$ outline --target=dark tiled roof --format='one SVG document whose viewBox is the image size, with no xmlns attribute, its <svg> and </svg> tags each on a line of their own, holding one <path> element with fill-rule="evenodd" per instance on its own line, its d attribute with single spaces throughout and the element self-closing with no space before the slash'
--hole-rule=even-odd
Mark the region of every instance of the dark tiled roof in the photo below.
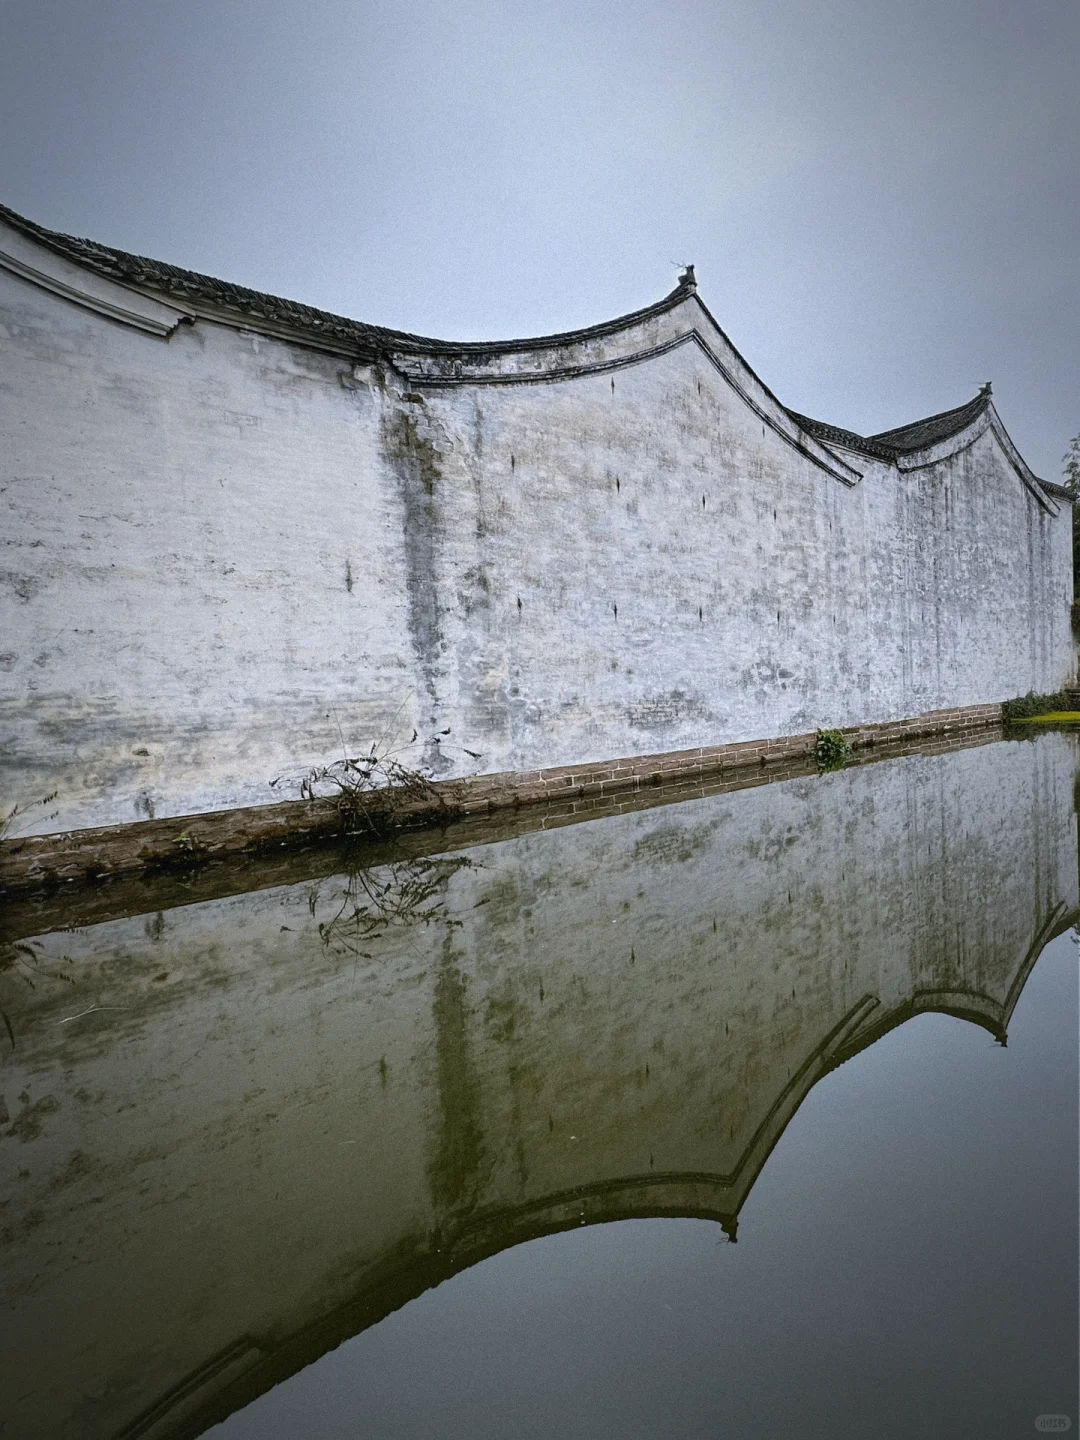
<svg viewBox="0 0 1080 1440">
<path fill-rule="evenodd" d="M 987 383 L 975 398 L 961 406 L 891 430 L 873 435 L 870 439 L 900 455 L 924 449 L 948 439 L 964 430 L 980 416 L 990 403 L 991 387 Z"/>
<path fill-rule="evenodd" d="M 389 352 L 459 356 L 504 353 L 569 344 L 609 334 L 667 311 L 696 292 L 692 271 L 681 277 L 679 285 L 659 302 L 600 325 L 547 336 L 494 342 L 448 342 L 372 325 L 88 240 L 46 229 L 0 204 L 0 218 L 65 257 L 111 279 L 197 305 L 201 303 L 255 321 L 268 322 L 313 339 L 328 339 L 364 357 Z M 977 418 L 991 401 L 989 384 L 969 403 L 913 423 L 869 437 L 787 410 L 793 421 L 813 439 L 890 461 L 957 435 Z M 1069 499 L 1068 492 L 1049 482 L 1039 482 L 1049 494 Z"/>
<path fill-rule="evenodd" d="M 290 301 L 91 241 L 48 230 L 0 205 L 0 218 L 65 257 L 113 280 L 148 288 L 190 303 L 205 302 L 243 316 L 277 322 L 292 330 L 309 331 L 369 351 L 391 343 L 397 346 L 425 343 L 417 337 L 358 322 L 296 302 Z"/>
<path fill-rule="evenodd" d="M 281 325 L 291 331 L 331 339 L 368 356 L 390 351 L 457 356 L 513 352 L 575 342 L 612 333 L 672 308 L 696 291 L 692 274 L 659 302 L 611 321 L 582 329 L 548 336 L 495 342 L 449 342 L 356 321 L 312 307 L 88 240 L 45 229 L 0 204 L 0 218 L 65 257 L 111 279 L 155 291 L 195 305 L 202 303 L 240 316 Z"/>
<path fill-rule="evenodd" d="M 826 444 L 837 444 L 893 462 L 901 456 L 927 448 L 962 432 L 980 416 L 990 402 L 991 388 L 986 384 L 974 399 L 959 407 L 891 430 L 866 437 L 794 412 L 788 412 L 805 431 Z"/>
<path fill-rule="evenodd" d="M 1075 498 L 1072 492 L 1067 488 L 1057 483 L 1040 479 L 1039 483 L 1042 489 L 1053 498 L 1065 500 L 1072 502 Z"/>
<path fill-rule="evenodd" d="M 848 446 L 894 462 L 903 456 L 926 449 L 960 434 L 975 422 L 991 404 L 991 385 L 987 382 L 972 400 L 963 405 L 907 425 L 866 437 L 790 412 L 798 424 L 821 441 Z M 1072 501 L 1074 497 L 1062 486 L 1030 475 L 1028 470 L 1029 477 L 1051 498 Z"/>
<path fill-rule="evenodd" d="M 835 444 L 889 460 L 894 458 L 893 450 L 873 440 L 837 426 L 788 410 L 788 414 L 803 430 L 814 438 L 826 444 Z"/>
</svg>

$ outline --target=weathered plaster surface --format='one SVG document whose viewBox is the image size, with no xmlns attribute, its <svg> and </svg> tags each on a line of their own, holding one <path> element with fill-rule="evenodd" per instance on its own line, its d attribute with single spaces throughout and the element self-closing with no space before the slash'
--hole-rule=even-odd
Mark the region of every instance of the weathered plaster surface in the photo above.
<svg viewBox="0 0 1080 1440">
<path fill-rule="evenodd" d="M 82 304 L 0 261 L 0 534 L 0 786 L 7 805 L 58 795 L 22 821 L 24 833 L 271 801 L 269 782 L 379 741 L 442 776 L 525 769 L 871 722 L 1057 688 L 1072 670 L 1069 506 L 1042 502 L 1020 478 L 993 429 L 913 470 L 825 446 L 802 431 L 741 362 L 695 296 L 610 336 L 450 360 L 402 355 L 390 362 L 353 364 L 341 354 L 164 306 L 99 276 Z M 113 315 L 143 308 L 130 324 Z"/>
<path fill-rule="evenodd" d="M 549 1229 L 625 1215 L 698 1214 L 753 1227 L 752 1181 L 804 1094 L 829 1066 L 912 1014 L 941 1009 L 1001 1030 L 1043 943 L 1078 905 L 1073 738 L 1050 735 L 927 758 L 909 758 L 522 837 L 429 860 L 430 918 L 389 924 L 354 948 L 324 946 L 318 927 L 336 914 L 347 877 L 272 889 L 42 936 L 27 952 L 4 953 L 0 1000 L 16 1041 L 0 1033 L 1 1252 L 4 1272 L 0 1412 L 19 1437 L 111 1437 L 165 1398 L 156 1435 L 186 1434 L 182 1422 L 217 1400 L 228 1410 L 465 1263 Z M 370 878 L 398 893 L 410 875 L 384 867 Z"/>
</svg>

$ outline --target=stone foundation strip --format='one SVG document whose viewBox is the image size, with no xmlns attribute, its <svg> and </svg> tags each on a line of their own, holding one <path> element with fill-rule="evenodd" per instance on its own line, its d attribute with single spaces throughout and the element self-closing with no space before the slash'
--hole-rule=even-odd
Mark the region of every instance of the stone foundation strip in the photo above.
<svg viewBox="0 0 1080 1440">
<path fill-rule="evenodd" d="M 70 884 L 102 881 L 157 870 L 194 870 L 207 863 L 295 847 L 338 842 L 349 837 L 372 839 L 403 831 L 434 827 L 533 805 L 554 806 L 572 819 L 579 812 L 597 813 L 596 801 L 619 795 L 631 800 L 635 792 L 678 788 L 687 799 L 709 778 L 730 776 L 730 783 L 707 788 L 741 788 L 810 772 L 817 732 L 811 733 L 524 772 L 507 772 L 432 783 L 422 796 L 405 799 L 386 789 L 367 793 L 362 814 L 346 812 L 336 799 L 297 801 L 7 840 L 0 844 L 0 896 Z M 852 750 L 904 754 L 908 746 L 932 737 L 948 748 L 952 740 L 1001 723 L 1001 706 L 994 704 L 941 710 L 899 721 L 842 729 Z"/>
<path fill-rule="evenodd" d="M 801 754 L 769 765 L 740 766 L 627 790 L 488 811 L 414 829 L 402 829 L 384 837 L 346 835 L 307 845 L 278 845 L 255 851 L 221 853 L 191 863 L 104 875 L 101 883 L 36 885 L 11 891 L 0 905 L 0 945 L 62 928 L 77 928 L 131 916 L 139 916 L 282 885 L 289 885 L 494 844 L 537 832 L 818 775 L 818 766 L 810 756 Z M 994 743 L 1004 736 L 1000 726 L 882 742 L 855 752 L 845 768 L 859 767 L 904 756 L 932 756 Z"/>
</svg>

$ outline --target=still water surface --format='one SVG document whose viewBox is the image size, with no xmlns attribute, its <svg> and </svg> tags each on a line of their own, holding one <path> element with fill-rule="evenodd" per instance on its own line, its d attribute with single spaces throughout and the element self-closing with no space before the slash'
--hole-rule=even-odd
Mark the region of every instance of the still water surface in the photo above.
<svg viewBox="0 0 1080 1440">
<path fill-rule="evenodd" d="M 1002 1437 L 1034 1434 L 1037 1415 L 1077 1415 L 1077 747 L 1071 736 L 1047 736 L 900 759 L 544 828 L 542 815 L 338 862 L 300 856 L 281 867 L 12 907 L 5 918 L 0 1122 L 4 1437 L 298 1437 Z"/>
</svg>

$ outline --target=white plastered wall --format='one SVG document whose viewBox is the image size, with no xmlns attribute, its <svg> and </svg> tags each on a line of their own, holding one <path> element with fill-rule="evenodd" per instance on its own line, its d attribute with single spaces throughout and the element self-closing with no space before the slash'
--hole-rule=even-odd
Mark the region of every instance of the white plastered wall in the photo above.
<svg viewBox="0 0 1080 1440">
<path fill-rule="evenodd" d="M 990 430 L 958 453 L 912 472 L 839 451 L 832 469 L 791 444 L 736 390 L 699 343 L 670 344 L 692 328 L 725 354 L 695 298 L 615 339 L 581 345 L 578 357 L 622 368 L 539 383 L 434 385 L 202 317 L 154 335 L 0 268 L 0 445 L 4 556 L 0 564 L 0 794 L 31 808 L 17 822 L 20 834 L 266 802 L 297 791 L 269 783 L 378 743 L 445 776 L 581 762 L 889 719 L 1057 688 L 1072 671 L 1069 507 L 1051 515 L 1022 483 Z M 635 346 L 656 352 L 629 364 Z"/>
</svg>

